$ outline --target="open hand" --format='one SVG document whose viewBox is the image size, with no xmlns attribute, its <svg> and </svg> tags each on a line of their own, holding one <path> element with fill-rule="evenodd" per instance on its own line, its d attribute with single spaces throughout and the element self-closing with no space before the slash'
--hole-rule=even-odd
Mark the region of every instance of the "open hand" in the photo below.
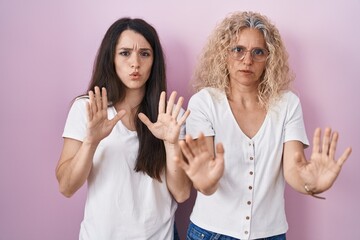
<svg viewBox="0 0 360 240">
<path fill-rule="evenodd" d="M 206 140 L 203 134 L 201 134 L 197 140 L 193 140 L 188 134 L 186 137 L 186 141 L 181 141 L 180 144 L 181 149 L 188 162 L 184 160 L 177 159 L 178 164 L 185 172 L 193 183 L 194 187 L 205 195 L 209 195 L 216 191 L 219 181 L 223 174 L 224 170 L 224 149 L 221 143 L 217 144 L 216 149 L 216 158 L 213 157 L 214 153 L 213 148 L 209 149 L 207 145 Z"/>
<path fill-rule="evenodd" d="M 339 136 L 337 132 L 332 132 L 330 128 L 325 128 L 323 139 L 321 144 L 321 131 L 319 127 L 315 131 L 313 139 L 313 147 L 311 156 L 310 161 L 302 160 L 300 154 L 295 154 L 296 161 L 301 162 L 307 162 L 301 165 L 300 169 L 300 175 L 305 183 L 311 188 L 314 193 L 320 193 L 327 190 L 332 186 L 340 172 L 343 165 L 351 153 L 351 148 L 347 148 L 340 157 L 339 159 L 335 160 L 335 155 L 337 143 Z"/>
<path fill-rule="evenodd" d="M 116 124 L 125 114 L 125 110 L 119 111 L 113 119 L 109 120 L 108 117 L 107 110 L 108 106 L 107 93 L 105 88 L 102 88 L 101 93 L 99 87 L 95 86 L 95 94 L 93 91 L 89 91 L 89 97 L 90 101 L 87 105 L 88 122 L 87 127 L 87 141 L 94 143 L 99 143 L 103 139 L 109 135 Z"/>
<path fill-rule="evenodd" d="M 180 131 L 182 124 L 184 124 L 186 119 L 189 115 L 190 111 L 188 109 L 178 121 L 177 119 L 180 111 L 184 100 L 183 97 L 179 97 L 177 104 L 175 106 L 175 101 L 177 93 L 173 91 L 170 97 L 166 107 L 166 93 L 162 92 L 160 96 L 159 107 L 159 114 L 156 122 L 152 123 L 148 117 L 144 113 L 139 113 L 138 117 L 148 128 L 155 137 L 169 143 L 173 144 L 177 143 L 179 137 Z"/>
</svg>

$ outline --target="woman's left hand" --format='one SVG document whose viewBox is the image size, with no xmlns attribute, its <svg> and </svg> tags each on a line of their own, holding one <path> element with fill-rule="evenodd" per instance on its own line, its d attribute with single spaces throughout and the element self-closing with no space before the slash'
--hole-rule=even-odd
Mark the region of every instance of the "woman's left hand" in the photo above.
<svg viewBox="0 0 360 240">
<path fill-rule="evenodd" d="M 321 129 L 317 128 L 314 133 L 312 154 L 310 160 L 305 163 L 300 165 L 300 175 L 306 185 L 306 191 L 311 191 L 308 193 L 320 193 L 325 191 L 331 187 L 335 181 L 340 172 L 343 165 L 351 153 L 351 148 L 349 147 L 345 150 L 338 160 L 335 160 L 335 155 L 337 143 L 339 136 L 337 132 L 332 132 L 330 128 L 326 128 L 324 134 L 323 139 L 321 145 Z M 295 157 L 298 162 L 304 162 L 304 159 L 302 159 L 301 154 L 297 154 Z"/>
<path fill-rule="evenodd" d="M 170 96 L 167 106 L 166 105 L 166 93 L 162 92 L 160 96 L 159 107 L 159 114 L 156 122 L 152 123 L 148 117 L 144 113 L 139 113 L 138 117 L 148 128 L 155 137 L 164 141 L 172 144 L 177 143 L 180 133 L 181 125 L 185 123 L 186 118 L 189 116 L 190 112 L 188 109 L 178 121 L 177 119 L 180 111 L 184 100 L 183 97 L 179 97 L 179 98 L 175 106 L 175 102 L 177 93 L 173 91 Z"/>
</svg>

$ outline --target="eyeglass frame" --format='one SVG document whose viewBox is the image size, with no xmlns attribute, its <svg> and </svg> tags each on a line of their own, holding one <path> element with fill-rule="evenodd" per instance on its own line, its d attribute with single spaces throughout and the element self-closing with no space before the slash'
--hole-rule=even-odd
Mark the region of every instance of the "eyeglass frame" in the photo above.
<svg viewBox="0 0 360 240">
<path fill-rule="evenodd" d="M 248 51 L 250 53 L 251 59 L 255 62 L 265 62 L 267 59 L 270 53 L 267 49 L 258 47 L 253 48 L 249 50 L 242 46 L 234 46 L 236 47 L 229 48 L 230 56 L 234 59 L 240 61 L 242 61 L 245 57 Z M 255 59 L 258 56 L 254 53 L 254 50 L 259 50 L 263 51 L 266 56 L 263 60 L 260 61 Z M 244 54 L 239 58 L 240 57 L 233 57 L 234 53 L 239 53 L 233 51 L 237 48 L 241 48 L 244 49 L 242 53 Z M 255 55 L 255 58 L 254 57 Z"/>
</svg>

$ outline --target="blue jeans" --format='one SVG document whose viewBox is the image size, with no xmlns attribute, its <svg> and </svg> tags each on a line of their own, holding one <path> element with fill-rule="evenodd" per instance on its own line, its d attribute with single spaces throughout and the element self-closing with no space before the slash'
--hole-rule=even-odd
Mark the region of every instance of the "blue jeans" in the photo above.
<svg viewBox="0 0 360 240">
<path fill-rule="evenodd" d="M 186 240 L 239 240 L 239 239 L 224 235 L 223 235 L 206 230 L 201 228 L 190 222 L 187 232 L 187 236 Z M 283 234 L 275 236 L 258 239 L 259 240 L 286 240 L 286 235 L 284 234 Z"/>
</svg>

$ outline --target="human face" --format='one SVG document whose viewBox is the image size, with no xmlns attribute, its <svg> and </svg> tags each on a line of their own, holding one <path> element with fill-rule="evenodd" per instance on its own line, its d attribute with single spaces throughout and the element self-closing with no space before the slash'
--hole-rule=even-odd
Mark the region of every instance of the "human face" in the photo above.
<svg viewBox="0 0 360 240">
<path fill-rule="evenodd" d="M 264 71 L 266 66 L 266 61 L 262 62 L 255 62 L 251 55 L 251 50 L 257 48 L 266 49 L 266 43 L 264 38 L 262 34 L 259 30 L 251 28 L 246 28 L 241 30 L 238 34 L 237 38 L 230 47 L 232 49 L 236 47 L 240 47 L 244 48 L 248 51 L 242 60 L 237 60 L 230 56 L 230 53 L 227 58 L 227 68 L 229 72 L 230 86 L 238 85 L 239 84 L 245 86 L 252 86 L 257 87 L 260 81 L 260 78 Z"/>
<path fill-rule="evenodd" d="M 151 72 L 151 68 L 153 63 L 153 51 L 150 45 L 146 39 L 140 34 L 132 30 L 125 30 L 120 34 L 115 50 L 115 58 L 114 60 L 116 73 L 128 90 L 145 89 L 145 84 L 149 77 Z"/>
</svg>

